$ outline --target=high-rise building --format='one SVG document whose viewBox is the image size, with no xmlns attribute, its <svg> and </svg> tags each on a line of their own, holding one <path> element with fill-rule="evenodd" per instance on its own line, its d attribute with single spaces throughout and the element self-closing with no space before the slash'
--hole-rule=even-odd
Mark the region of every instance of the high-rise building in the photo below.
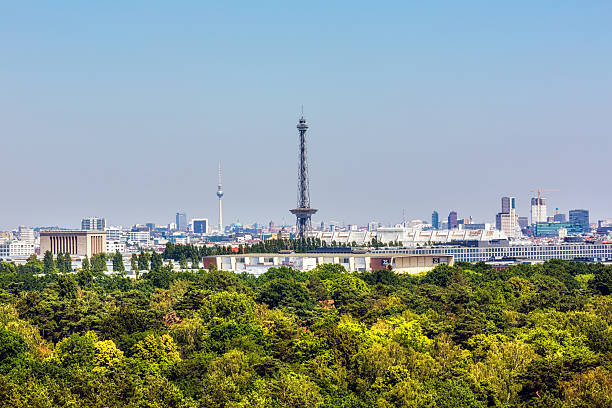
<svg viewBox="0 0 612 408">
<path fill-rule="evenodd" d="M 432 219 L 432 228 L 436 230 L 440 229 L 439 228 L 439 215 L 437 211 L 433 211 L 432 214 L 431 221 Z"/>
<path fill-rule="evenodd" d="M 547 213 L 546 198 L 531 198 L 531 224 L 535 224 L 539 222 L 547 222 Z"/>
<path fill-rule="evenodd" d="M 496 215 L 496 228 L 504 233 L 507 237 L 511 238 L 515 237 L 519 231 L 518 216 L 516 212 L 516 197 L 502 197 L 501 202 L 501 212 Z"/>
<path fill-rule="evenodd" d="M 199 219 L 193 219 L 192 222 L 192 231 L 197 234 L 207 234 L 208 232 L 208 219 L 206 218 L 201 218 Z"/>
<path fill-rule="evenodd" d="M 450 230 L 454 229 L 458 227 L 457 212 L 453 211 L 451 211 L 448 216 L 448 229 Z"/>
<path fill-rule="evenodd" d="M 496 228 L 504 233 L 507 237 L 511 238 L 516 237 L 517 232 L 518 228 L 518 217 L 514 209 L 510 209 L 508 213 L 498 213 L 496 217 Z"/>
<path fill-rule="evenodd" d="M 180 231 L 187 231 L 187 226 L 188 228 L 187 221 L 187 217 L 186 213 L 182 212 L 177 212 L 176 215 L 176 229 Z"/>
<path fill-rule="evenodd" d="M 104 231 L 104 230 L 106 226 L 106 222 L 105 218 L 91 217 L 90 218 L 86 218 L 82 219 L 81 224 L 81 230 Z"/>
<path fill-rule="evenodd" d="M 512 208 L 513 209 L 516 210 L 516 198 L 514 197 L 502 197 L 502 213 L 508 214 Z"/>
<path fill-rule="evenodd" d="M 529 221 L 528 217 L 518 217 L 518 223 L 521 230 L 527 228 L 529 225 Z"/>
<path fill-rule="evenodd" d="M 579 226 L 582 232 L 590 232 L 589 211 L 587 210 L 581 209 L 569 210 L 569 223 Z"/>
</svg>

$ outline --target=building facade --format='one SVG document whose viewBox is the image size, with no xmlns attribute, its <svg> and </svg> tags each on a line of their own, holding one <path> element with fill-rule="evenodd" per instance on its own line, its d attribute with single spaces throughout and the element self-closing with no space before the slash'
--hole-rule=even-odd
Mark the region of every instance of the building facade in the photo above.
<svg viewBox="0 0 612 408">
<path fill-rule="evenodd" d="M 439 215 L 437 211 L 433 211 L 431 219 L 433 229 L 438 230 L 439 228 Z"/>
<path fill-rule="evenodd" d="M 109 227 L 105 228 L 106 235 L 106 239 L 109 240 L 125 241 L 126 239 L 126 234 L 124 230 L 123 232 L 123 229 L 119 227 Z"/>
<path fill-rule="evenodd" d="M 49 251 L 55 255 L 59 253 L 68 253 L 71 255 L 86 256 L 90 257 L 95 254 L 106 252 L 106 235 L 104 231 L 66 231 L 44 230 L 40 232 L 40 240 L 41 254 Z"/>
<path fill-rule="evenodd" d="M 310 270 L 322 264 L 340 264 L 349 272 L 367 271 L 389 269 L 398 273 L 415 274 L 429 271 L 441 264 L 453 265 L 453 255 L 412 255 L 387 253 L 383 251 L 375 254 L 371 253 L 360 254 L 350 253 L 302 253 L 280 254 L 276 253 L 268 254 L 249 254 L 214 256 L 203 258 L 204 267 L 208 269 L 213 266 L 219 269 L 240 273 L 244 272 L 259 275 L 265 272 L 270 268 L 285 266 L 304 271 Z"/>
<path fill-rule="evenodd" d="M 35 240 L 35 235 L 33 229 L 23 226 L 19 226 L 18 229 L 19 240 L 25 242 L 34 244 Z"/>
<path fill-rule="evenodd" d="M 580 227 L 581 232 L 589 232 L 590 230 L 589 211 L 582 209 L 569 210 L 569 222 Z"/>
<path fill-rule="evenodd" d="M 539 222 L 547 222 L 547 213 L 546 198 L 531 198 L 531 224 L 535 224 Z"/>
<path fill-rule="evenodd" d="M 176 223 L 176 229 L 180 231 L 187 231 L 187 226 L 188 228 L 187 221 L 187 217 L 186 213 L 182 212 L 177 212 L 176 215 L 175 219 Z"/>
<path fill-rule="evenodd" d="M 81 230 L 85 230 L 104 231 L 106 227 L 106 222 L 105 218 L 91 217 L 90 218 L 86 218 L 82 219 L 81 224 Z"/>
<path fill-rule="evenodd" d="M 544 261 L 553 259 L 570 260 L 579 260 L 608 261 L 612 260 L 612 244 L 602 243 L 569 243 L 565 244 L 545 245 L 509 245 L 474 247 L 454 246 L 436 246 L 421 248 L 405 248 L 372 250 L 372 253 L 409 254 L 430 255 L 452 255 L 455 262 L 483 262 L 502 259 L 512 259 L 534 261 Z"/>
<path fill-rule="evenodd" d="M 0 259 L 15 258 L 26 258 L 30 256 L 35 253 L 35 249 L 34 242 L 22 241 L 8 241 L 0 244 Z"/>
<path fill-rule="evenodd" d="M 208 224 L 208 219 L 206 218 L 203 218 L 199 219 L 193 219 L 192 222 L 192 231 L 197 234 L 207 234 L 209 229 Z"/>
<path fill-rule="evenodd" d="M 507 237 L 516 237 L 520 232 L 518 221 L 518 215 L 516 212 L 516 201 L 515 197 L 502 197 L 501 202 L 501 212 L 496 215 L 496 229 L 501 230 Z"/>
<path fill-rule="evenodd" d="M 491 229 L 477 230 L 458 229 L 450 230 L 445 229 L 437 230 L 422 230 L 405 227 L 380 227 L 375 232 L 369 231 L 341 231 L 337 232 L 331 231 L 314 231 L 309 234 L 310 237 L 319 239 L 327 245 L 331 245 L 334 242 L 339 245 L 351 245 L 354 241 L 358 245 L 366 245 L 374 239 L 385 244 L 392 242 L 396 242 L 400 243 L 404 246 L 410 246 L 425 245 L 431 243 L 443 243 L 461 241 L 478 241 L 507 240 L 508 237 L 500 231 Z"/>
<path fill-rule="evenodd" d="M 516 210 L 516 198 L 514 197 L 502 197 L 502 213 L 509 213 L 511 209 Z"/>
<path fill-rule="evenodd" d="M 106 253 L 109 254 L 113 254 L 117 252 L 124 253 L 126 250 L 126 246 L 124 242 L 117 240 L 108 240 L 107 238 L 106 243 Z"/>
<path fill-rule="evenodd" d="M 451 211 L 448 216 L 448 229 L 451 230 L 457 228 L 458 225 L 457 214 L 455 211 Z"/>
<path fill-rule="evenodd" d="M 508 213 L 498 213 L 496 216 L 496 228 L 504 233 L 508 237 L 516 237 L 519 228 L 518 225 L 518 216 L 514 209 L 510 209 Z"/>
<path fill-rule="evenodd" d="M 150 244 L 151 236 L 149 231 L 128 231 L 126 234 L 127 243 L 135 245 L 141 245 L 145 246 Z"/>
<path fill-rule="evenodd" d="M 571 223 L 556 223 L 540 222 L 535 224 L 534 235 L 537 237 L 563 237 L 565 233 L 565 235 L 576 235 L 582 233 L 582 229 L 579 225 Z"/>
</svg>

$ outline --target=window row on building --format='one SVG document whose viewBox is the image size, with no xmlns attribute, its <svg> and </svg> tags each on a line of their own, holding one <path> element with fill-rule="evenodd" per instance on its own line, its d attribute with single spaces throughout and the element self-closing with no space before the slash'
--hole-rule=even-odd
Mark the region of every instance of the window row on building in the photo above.
<svg viewBox="0 0 612 408">
<path fill-rule="evenodd" d="M 423 254 L 424 255 L 453 255 L 455 261 L 472 262 L 486 261 L 505 258 L 512 258 L 532 260 L 548 260 L 553 259 L 572 260 L 580 258 L 587 258 L 597 260 L 612 260 L 612 244 L 580 244 L 566 245 L 539 245 L 517 246 L 504 246 L 482 247 L 471 248 L 467 247 L 438 247 L 416 248 L 407 248 L 388 250 L 377 250 L 381 252 L 392 253 Z"/>
</svg>

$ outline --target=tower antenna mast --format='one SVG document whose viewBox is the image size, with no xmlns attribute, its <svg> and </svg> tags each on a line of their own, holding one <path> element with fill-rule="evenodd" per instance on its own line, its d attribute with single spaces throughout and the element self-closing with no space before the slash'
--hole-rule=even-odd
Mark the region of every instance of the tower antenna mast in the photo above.
<svg viewBox="0 0 612 408">
<path fill-rule="evenodd" d="M 221 161 L 219 161 L 218 168 L 218 187 L 216 195 L 217 195 L 219 202 L 219 208 L 218 229 L 220 233 L 223 233 L 223 219 L 222 202 L 222 198 L 224 194 L 222 187 Z"/>
<path fill-rule="evenodd" d="M 302 107 L 302 114 L 297 125 L 299 133 L 299 146 L 298 169 L 298 188 L 297 207 L 289 211 L 296 216 L 296 223 L 297 237 L 301 239 L 306 238 L 308 233 L 311 229 L 311 216 L 318 211 L 310 207 L 309 184 L 308 166 L 307 163 L 306 133 L 308 126 L 303 115 L 303 105 Z"/>
</svg>

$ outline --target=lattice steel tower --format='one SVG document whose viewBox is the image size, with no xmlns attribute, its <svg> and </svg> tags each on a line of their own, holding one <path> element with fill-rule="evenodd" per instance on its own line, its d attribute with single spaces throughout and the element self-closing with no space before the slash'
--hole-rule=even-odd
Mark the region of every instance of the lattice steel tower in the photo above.
<svg viewBox="0 0 612 408">
<path fill-rule="evenodd" d="M 297 238 L 305 238 L 308 232 L 311 228 L 311 216 L 318 211 L 310 207 L 309 184 L 306 143 L 305 137 L 308 126 L 302 114 L 299 120 L 297 127 L 299 131 L 299 157 L 298 180 L 298 187 L 297 208 L 290 210 L 292 214 L 296 215 Z"/>
</svg>

